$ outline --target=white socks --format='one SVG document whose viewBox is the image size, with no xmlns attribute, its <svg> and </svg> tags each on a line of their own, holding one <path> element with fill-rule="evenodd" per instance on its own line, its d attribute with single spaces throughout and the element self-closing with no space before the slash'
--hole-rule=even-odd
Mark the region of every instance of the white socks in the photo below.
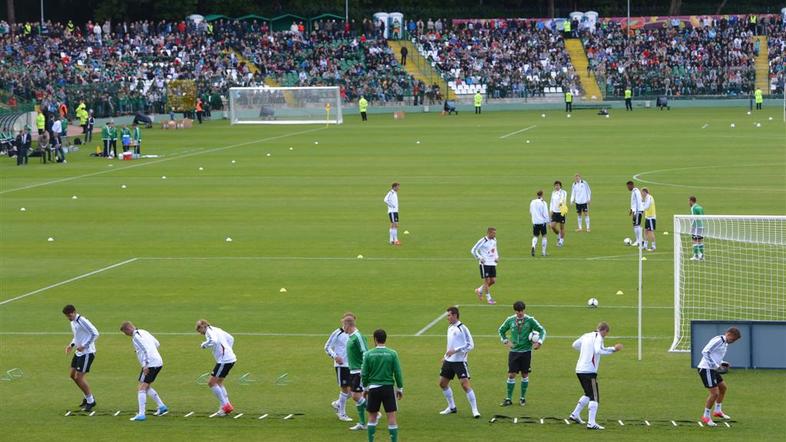
<svg viewBox="0 0 786 442">
<path fill-rule="evenodd" d="M 342 416 L 346 414 L 346 403 L 350 395 L 346 393 L 342 392 L 340 392 L 338 400 L 339 408 L 339 412 Z"/>
<path fill-rule="evenodd" d="M 590 218 L 587 214 L 587 216 L 585 216 L 585 221 L 587 230 L 590 230 Z"/>
<path fill-rule="evenodd" d="M 473 414 L 477 414 L 477 406 L 476 397 L 474 393 L 474 390 L 470 390 L 466 392 L 467 398 L 470 404 Z"/>
<path fill-rule="evenodd" d="M 95 401 L 95 400 L 92 394 L 85 396 L 85 401 L 86 399 L 87 403 L 94 403 Z"/>
<path fill-rule="evenodd" d="M 394 240 L 394 230 L 395 229 L 391 228 L 389 230 L 389 242 L 393 242 Z"/>
<path fill-rule="evenodd" d="M 532 239 L 532 248 L 535 248 L 537 245 L 537 239 L 538 239 L 535 235 Z"/>
<path fill-rule="evenodd" d="M 138 415 L 145 415 L 146 410 L 145 410 L 147 394 L 144 390 L 138 390 Z"/>
<path fill-rule="evenodd" d="M 714 411 L 717 412 L 722 412 L 722 404 L 720 403 L 715 403 L 715 407 Z"/>
<path fill-rule="evenodd" d="M 220 387 L 222 391 L 225 402 L 225 403 L 229 403 L 230 402 L 229 400 L 228 393 L 224 385 L 222 384 Z"/>
<path fill-rule="evenodd" d="M 579 215 L 577 216 L 578 224 L 578 229 L 582 229 L 582 219 L 581 215 Z"/>
<path fill-rule="evenodd" d="M 447 401 L 448 405 L 448 407 L 452 409 L 456 408 L 452 388 L 448 387 L 442 390 L 442 391 Z"/>
<path fill-rule="evenodd" d="M 588 422 L 591 426 L 596 424 L 596 418 L 597 410 L 599 405 L 598 402 L 594 401 L 590 401 L 589 404 L 589 417 Z"/>
<path fill-rule="evenodd" d="M 544 235 L 544 237 L 542 237 L 542 242 L 541 240 L 542 248 L 542 252 L 545 256 L 547 245 L 547 239 Z"/>
<path fill-rule="evenodd" d="M 148 387 L 147 392 L 147 393 L 157 404 L 160 407 L 164 406 L 164 402 L 161 399 L 156 390 L 155 391 L 152 387 Z"/>
<path fill-rule="evenodd" d="M 636 241 L 639 244 L 643 243 L 642 242 L 642 230 L 641 226 L 636 226 L 635 225 L 634 230 Z"/>
<path fill-rule="evenodd" d="M 222 406 L 224 405 L 228 402 L 224 393 L 224 391 L 220 385 L 216 385 L 212 387 L 211 388 L 211 389 L 216 397 L 218 398 Z"/>
<path fill-rule="evenodd" d="M 396 241 L 397 239 L 397 228 L 390 228 L 389 231 L 389 238 L 390 242 Z"/>
<path fill-rule="evenodd" d="M 572 413 L 572 415 L 577 417 L 581 415 L 582 410 L 586 407 L 589 402 L 589 397 L 586 396 L 582 396 L 579 400 L 577 404 Z"/>
<path fill-rule="evenodd" d="M 704 411 L 704 417 L 708 418 L 712 417 L 710 415 L 710 410 L 709 408 L 705 408 Z"/>
</svg>

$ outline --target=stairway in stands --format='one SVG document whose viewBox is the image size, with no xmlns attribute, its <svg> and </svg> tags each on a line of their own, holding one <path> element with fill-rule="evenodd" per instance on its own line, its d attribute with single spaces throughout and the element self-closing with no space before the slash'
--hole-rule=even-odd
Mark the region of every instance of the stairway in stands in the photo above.
<svg viewBox="0 0 786 442">
<path fill-rule="evenodd" d="M 756 38 L 759 43 L 759 55 L 755 61 L 755 70 L 756 76 L 755 83 L 755 87 L 762 90 L 765 95 L 770 93 L 769 84 L 769 74 L 768 51 L 768 41 L 766 36 L 757 36 Z"/>
<path fill-rule="evenodd" d="M 423 81 L 424 84 L 429 85 L 436 81 L 439 85 L 442 91 L 447 91 L 447 99 L 452 100 L 456 97 L 454 91 L 449 88 L 446 82 L 428 60 L 421 55 L 413 43 L 407 40 L 388 40 L 387 43 L 395 55 L 398 60 L 400 60 L 400 53 L 401 47 L 406 47 L 408 51 L 408 59 L 407 63 L 404 67 L 407 72 L 417 80 Z"/>
<path fill-rule="evenodd" d="M 576 38 L 565 39 L 566 48 L 571 60 L 572 65 L 579 76 L 583 91 L 584 91 L 586 100 L 602 100 L 603 96 L 599 87 L 597 81 L 593 72 L 587 70 L 589 62 L 580 39 Z"/>
</svg>

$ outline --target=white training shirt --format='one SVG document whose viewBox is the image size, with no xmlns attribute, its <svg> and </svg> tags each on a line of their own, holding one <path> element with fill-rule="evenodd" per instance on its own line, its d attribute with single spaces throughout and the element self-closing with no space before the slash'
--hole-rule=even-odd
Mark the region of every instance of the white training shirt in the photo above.
<svg viewBox="0 0 786 442">
<path fill-rule="evenodd" d="M 151 334 L 147 330 L 137 329 L 132 333 L 132 343 L 134 347 L 140 364 L 143 368 L 148 367 L 159 367 L 163 366 L 163 361 L 158 349 L 160 345 L 159 341 Z"/>
<path fill-rule="evenodd" d="M 533 224 L 538 225 L 548 223 L 550 219 L 546 202 L 540 198 L 536 198 L 531 201 L 530 206 L 530 212 Z"/>
<path fill-rule="evenodd" d="M 653 202 L 654 201 L 652 195 L 648 194 L 647 195 L 647 196 L 643 198 L 641 208 L 641 212 L 645 212 L 649 209 Z"/>
<path fill-rule="evenodd" d="M 552 191 L 550 203 L 550 208 L 551 212 L 556 213 L 560 213 L 560 205 L 567 203 L 567 192 L 563 189 Z"/>
<path fill-rule="evenodd" d="M 601 355 L 607 355 L 615 352 L 614 347 L 604 347 L 604 340 L 598 331 L 588 332 L 573 342 L 573 348 L 581 352 L 575 369 L 577 373 L 597 373 Z"/>
<path fill-rule="evenodd" d="M 499 258 L 496 239 L 490 239 L 486 236 L 484 236 L 472 247 L 471 254 L 477 259 L 481 265 L 491 266 L 495 266 Z"/>
<path fill-rule="evenodd" d="M 384 201 L 388 208 L 388 213 L 398 212 L 399 208 L 397 192 L 392 189 L 385 195 Z"/>
<path fill-rule="evenodd" d="M 56 135 L 61 135 L 62 129 L 62 124 L 60 120 L 56 119 L 53 123 L 51 127 L 52 132 Z"/>
<path fill-rule="evenodd" d="M 334 366 L 337 367 L 348 367 L 347 352 L 347 343 L 349 336 L 342 328 L 338 328 L 332 332 L 324 346 L 325 351 L 330 358 L 334 360 Z M 334 359 L 338 356 L 342 357 L 343 363 L 339 364 Z"/>
<path fill-rule="evenodd" d="M 462 322 L 458 321 L 456 323 L 450 324 L 447 330 L 447 347 L 446 352 L 453 349 L 455 353 L 449 357 L 445 356 L 445 361 L 454 362 L 467 362 L 467 353 L 474 348 L 474 341 L 468 328 Z"/>
<path fill-rule="evenodd" d="M 584 204 L 588 203 L 591 199 L 591 190 L 589 185 L 585 180 L 581 180 L 577 182 L 574 182 L 572 186 L 570 199 L 570 203 Z"/>
<path fill-rule="evenodd" d="M 634 213 L 643 211 L 643 205 L 641 193 L 639 189 L 634 187 L 631 192 L 631 197 L 630 208 Z"/>
<path fill-rule="evenodd" d="M 698 365 L 698 368 L 711 369 L 718 369 L 723 361 L 727 350 L 728 344 L 723 334 L 712 338 L 703 349 L 701 353 L 702 354 L 702 358 Z"/>
<path fill-rule="evenodd" d="M 217 363 L 233 363 L 237 361 L 236 355 L 234 353 L 232 348 L 234 341 L 233 336 L 218 327 L 211 326 L 207 326 L 205 333 L 206 340 L 200 346 L 204 349 L 210 347 L 212 348 L 213 355 Z"/>
<path fill-rule="evenodd" d="M 99 333 L 95 326 L 86 318 L 78 314 L 77 314 L 74 320 L 70 322 L 72 330 L 74 336 L 70 344 L 75 348 L 80 346 L 84 347 L 84 351 L 75 351 L 77 356 L 94 353 L 96 352 L 95 341 L 99 337 Z"/>
</svg>

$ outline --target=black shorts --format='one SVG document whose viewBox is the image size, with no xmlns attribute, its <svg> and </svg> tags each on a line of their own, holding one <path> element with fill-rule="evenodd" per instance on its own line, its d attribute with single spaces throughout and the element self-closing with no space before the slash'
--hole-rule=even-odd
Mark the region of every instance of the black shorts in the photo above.
<svg viewBox="0 0 786 442">
<path fill-rule="evenodd" d="M 551 216 L 551 222 L 553 223 L 557 223 L 564 224 L 565 222 L 565 216 L 558 212 L 553 212 Z"/>
<path fill-rule="evenodd" d="M 701 378 L 702 382 L 706 388 L 713 388 L 718 386 L 723 380 L 722 376 L 718 372 L 717 370 L 700 368 L 698 370 L 699 377 Z"/>
<path fill-rule="evenodd" d="M 577 213 L 588 212 L 588 204 L 586 203 L 576 203 L 575 205 Z"/>
<path fill-rule="evenodd" d="M 351 379 L 348 367 L 335 367 L 336 374 L 337 378 L 337 382 L 340 387 L 346 387 L 350 386 Z"/>
<path fill-rule="evenodd" d="M 691 236 L 693 241 L 701 241 L 704 239 L 703 236 L 703 226 L 701 227 L 692 227 L 691 230 Z"/>
<path fill-rule="evenodd" d="M 599 390 L 597 380 L 597 373 L 577 373 L 577 376 L 584 392 L 585 396 L 589 397 L 590 401 L 599 402 Z"/>
<path fill-rule="evenodd" d="M 217 363 L 211 373 L 212 376 L 219 378 L 225 378 L 233 367 L 235 363 Z"/>
<path fill-rule="evenodd" d="M 390 212 L 388 213 L 391 224 L 392 223 L 398 223 L 399 221 L 399 216 L 398 212 Z"/>
<path fill-rule="evenodd" d="M 468 366 L 466 362 L 459 362 L 443 361 L 440 373 L 440 377 L 452 380 L 455 375 L 459 380 L 464 379 L 472 379 L 469 373 Z"/>
<path fill-rule="evenodd" d="M 141 371 L 138 380 L 143 383 L 152 384 L 155 380 L 158 374 L 162 368 L 162 366 L 157 367 L 148 367 L 148 372 L 146 376 L 143 371 Z"/>
<path fill-rule="evenodd" d="M 521 373 L 523 376 L 531 372 L 531 358 L 532 354 L 530 350 L 525 352 L 509 352 L 508 365 L 508 373 Z"/>
<path fill-rule="evenodd" d="M 74 355 L 72 359 L 71 366 L 73 368 L 78 372 L 84 373 L 88 373 L 90 370 L 93 362 L 95 358 L 95 353 L 88 353 L 80 356 Z"/>
<path fill-rule="evenodd" d="M 362 384 L 361 373 L 359 372 L 357 373 L 351 373 L 349 376 L 350 382 L 349 384 L 352 392 L 359 393 L 363 392 L 364 389 Z"/>
<path fill-rule="evenodd" d="M 480 270 L 481 278 L 484 279 L 489 278 L 496 277 L 496 266 L 484 265 L 480 265 Z"/>
<path fill-rule="evenodd" d="M 375 413 L 379 412 L 381 407 L 383 407 L 386 413 L 397 411 L 397 403 L 393 385 L 386 385 L 375 388 L 369 390 L 367 399 L 366 408 L 368 412 Z"/>
<path fill-rule="evenodd" d="M 642 212 L 635 212 L 632 216 L 632 218 L 633 226 L 636 227 L 641 225 L 642 215 L 643 215 Z"/>
<path fill-rule="evenodd" d="M 655 231 L 656 229 L 656 219 L 654 218 L 646 218 L 645 221 L 645 230 L 651 231 Z"/>
<path fill-rule="evenodd" d="M 537 224 L 533 225 L 533 236 L 537 237 L 538 236 L 546 236 L 547 234 L 547 224 L 543 223 L 545 224 Z"/>
</svg>

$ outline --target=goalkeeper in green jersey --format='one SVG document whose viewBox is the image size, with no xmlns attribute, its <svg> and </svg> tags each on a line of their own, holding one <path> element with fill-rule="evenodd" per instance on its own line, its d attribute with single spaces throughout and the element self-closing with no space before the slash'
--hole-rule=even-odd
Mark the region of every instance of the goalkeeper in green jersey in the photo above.
<svg viewBox="0 0 786 442">
<path fill-rule="evenodd" d="M 397 352 L 385 346 L 387 336 L 385 330 L 377 329 L 373 334 L 376 347 L 364 353 L 361 372 L 363 384 L 367 394 L 368 428 L 368 442 L 374 442 L 379 410 L 384 407 L 388 422 L 388 428 L 392 442 L 398 442 L 398 429 L 396 417 L 397 403 L 403 396 L 403 377 Z"/>
<path fill-rule="evenodd" d="M 350 388 L 352 393 L 352 397 L 355 402 L 359 417 L 359 422 L 349 429 L 355 431 L 366 430 L 366 400 L 363 394 L 364 389 L 361 378 L 361 372 L 363 356 L 367 350 L 367 344 L 365 339 L 356 326 L 356 317 L 353 313 L 349 312 L 344 315 L 342 323 L 348 336 L 346 349 L 350 375 Z"/>
<path fill-rule="evenodd" d="M 702 219 L 695 219 L 691 221 L 691 233 L 693 254 L 690 260 L 695 261 L 700 261 L 704 259 L 704 227 Z M 698 204 L 695 196 L 689 196 L 689 202 L 691 210 L 691 215 L 698 216 L 704 216 L 704 210 L 702 206 Z"/>
<path fill-rule="evenodd" d="M 506 381 L 507 392 L 505 400 L 499 405 L 504 406 L 512 406 L 512 395 L 515 388 L 515 379 L 517 374 L 521 374 L 520 399 L 519 403 L 523 407 L 526 403 L 526 397 L 529 381 L 528 377 L 530 371 L 532 350 L 540 348 L 546 337 L 546 331 L 534 317 L 525 314 L 525 303 L 517 300 L 513 305 L 515 314 L 507 318 L 499 328 L 498 332 L 503 344 L 509 346 L 510 350 L 508 360 L 508 377 Z M 510 338 L 507 337 L 510 332 Z"/>
</svg>

